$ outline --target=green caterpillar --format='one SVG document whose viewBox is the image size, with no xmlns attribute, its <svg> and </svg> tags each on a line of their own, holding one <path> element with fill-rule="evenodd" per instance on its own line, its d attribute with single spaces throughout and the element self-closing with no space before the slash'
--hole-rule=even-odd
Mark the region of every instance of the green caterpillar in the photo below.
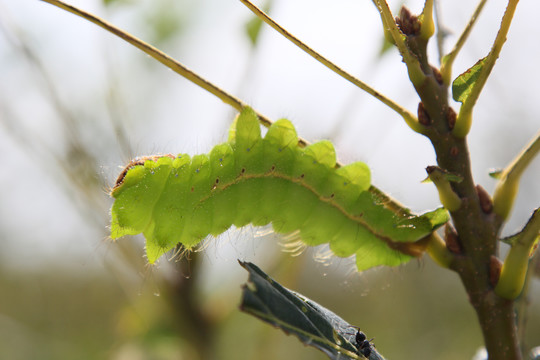
<svg viewBox="0 0 540 360">
<path fill-rule="evenodd" d="M 322 141 L 300 149 L 295 128 L 287 119 L 274 122 L 263 139 L 257 116 L 251 108 L 245 108 L 230 129 L 228 141 L 213 148 L 209 154 L 190 156 L 184 154 L 146 157 L 131 162 L 120 174 L 111 193 L 115 200 L 112 209 L 111 238 L 143 233 L 146 239 L 146 251 L 149 262 L 153 263 L 162 255 L 180 243 L 189 250 L 209 235 L 217 236 L 232 226 L 240 227 L 250 224 L 261 226 L 271 223 L 277 233 L 288 233 L 298 230 L 305 245 L 314 246 L 327 243 L 336 256 L 345 257 L 356 255 L 356 263 L 359 270 L 381 265 L 396 266 L 424 253 L 426 243 L 423 239 L 449 219 L 446 210 L 440 209 L 416 217 L 404 209 L 397 211 L 386 207 L 382 196 L 370 190 L 370 170 L 364 163 L 356 162 L 336 169 L 336 152 L 329 141 Z"/>
</svg>

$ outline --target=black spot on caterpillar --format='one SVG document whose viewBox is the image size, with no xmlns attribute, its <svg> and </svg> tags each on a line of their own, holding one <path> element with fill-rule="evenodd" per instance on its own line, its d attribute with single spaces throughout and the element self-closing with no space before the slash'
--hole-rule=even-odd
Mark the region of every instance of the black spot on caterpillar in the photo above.
<svg viewBox="0 0 540 360">
<path fill-rule="evenodd" d="M 330 141 L 321 141 L 303 149 L 299 147 L 295 129 L 288 120 L 282 119 L 274 123 L 263 139 L 257 117 L 252 109 L 246 108 L 238 117 L 230 130 L 228 142 L 214 146 L 209 155 L 150 156 L 134 160 L 121 172 L 110 194 L 115 200 L 112 209 L 111 237 L 115 239 L 125 235 L 144 234 L 148 259 L 152 264 L 163 254 L 180 243 L 187 249 L 194 247 L 208 235 L 217 236 L 233 225 L 240 227 L 250 224 L 261 226 L 271 223 L 276 232 L 285 233 L 299 230 L 302 241 L 307 245 L 313 246 L 328 243 L 334 254 L 341 257 L 356 255 L 356 262 L 359 270 L 381 265 L 396 266 L 424 253 L 426 244 L 424 238 L 449 219 L 446 210 L 440 209 L 416 217 L 406 209 L 389 209 L 380 201 L 381 195 L 370 192 L 370 171 L 364 163 L 356 162 L 336 169 L 336 154 Z"/>
</svg>

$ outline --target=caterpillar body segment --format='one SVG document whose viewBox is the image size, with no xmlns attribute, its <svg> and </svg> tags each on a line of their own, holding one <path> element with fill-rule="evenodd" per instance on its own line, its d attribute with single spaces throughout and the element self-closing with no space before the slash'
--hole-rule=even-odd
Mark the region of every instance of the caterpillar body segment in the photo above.
<svg viewBox="0 0 540 360">
<path fill-rule="evenodd" d="M 302 241 L 307 245 L 314 246 L 327 243 L 335 255 L 345 257 L 355 255 L 359 270 L 381 265 L 396 266 L 424 253 L 425 245 L 421 240 L 449 219 L 442 208 L 417 217 L 404 208 L 398 213 L 386 207 L 379 197 L 370 191 L 370 170 L 364 163 L 357 162 L 336 169 L 336 152 L 330 141 L 321 141 L 303 149 L 299 147 L 296 131 L 288 120 L 283 119 L 274 123 L 263 138 L 257 116 L 247 107 L 237 118 L 230 129 L 228 141 L 213 148 L 209 154 L 191 156 L 184 154 L 145 157 L 131 162 L 120 175 L 111 193 L 115 200 L 112 208 L 111 238 L 143 233 L 146 239 L 146 249 L 149 262 L 153 263 L 163 254 L 180 243 L 189 250 L 209 235 L 217 236 L 232 226 L 240 227 L 250 224 L 257 226 L 271 224 L 277 233 L 288 233 L 299 230 Z"/>
</svg>

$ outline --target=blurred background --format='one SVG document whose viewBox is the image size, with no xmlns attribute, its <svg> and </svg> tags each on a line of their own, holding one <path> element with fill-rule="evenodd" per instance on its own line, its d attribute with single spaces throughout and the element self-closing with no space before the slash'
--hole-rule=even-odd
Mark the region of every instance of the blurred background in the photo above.
<svg viewBox="0 0 540 360">
<path fill-rule="evenodd" d="M 265 228 L 234 229 L 209 242 L 206 249 L 181 260 L 164 257 L 155 267 L 146 265 L 143 238 L 135 237 L 112 242 L 108 237 L 109 209 L 112 203 L 107 193 L 124 164 L 136 156 L 158 153 L 203 153 L 224 140 L 235 113 L 231 108 L 121 40 L 82 19 L 38 0 L 0 0 L 0 231 L 0 359 L 325 359 L 321 353 L 239 311 L 240 287 L 248 278 L 235 259 L 252 261 L 284 285 L 306 295 L 362 329 L 388 359 L 470 359 L 483 344 L 475 316 L 457 276 L 436 266 L 427 256 L 395 269 L 374 269 L 358 275 L 351 259 L 330 259 L 318 248 L 296 256 L 282 251 L 279 238 Z M 429 140 L 413 132 L 389 109 L 319 64 L 265 25 L 254 44 L 245 30 L 254 16 L 237 0 L 74 0 L 70 3 L 96 14 L 165 51 L 217 85 L 239 97 L 272 119 L 288 117 L 306 140 L 332 139 L 342 162 L 364 161 L 372 168 L 373 183 L 417 212 L 438 207 L 438 197 L 432 184 L 422 184 L 426 166 L 436 164 Z M 475 180 L 492 193 L 495 183 L 487 172 L 505 166 L 539 129 L 540 31 L 536 24 L 540 3 L 524 0 L 518 7 L 508 40 L 475 111 L 475 120 L 469 138 Z M 271 5 L 270 14 L 281 24 L 319 52 L 415 113 L 418 99 L 406 76 L 405 68 L 395 48 L 384 52 L 380 18 L 370 0 L 275 0 L 257 5 Z M 507 2 L 500 0 L 489 1 L 455 65 L 454 78 L 488 53 Z M 524 176 L 512 216 L 503 233 L 516 233 L 540 203 L 540 162 L 537 158 Z M 437 8 L 446 37 L 442 46 L 449 51 L 474 10 L 474 2 L 440 0 Z M 538 278 L 530 282 L 525 343 L 529 348 L 540 343 L 540 289 Z M 414 14 L 422 11 L 422 1 L 405 1 Z M 438 66 L 437 46 L 431 44 L 431 62 Z M 401 2 L 389 1 L 396 13 Z"/>
</svg>

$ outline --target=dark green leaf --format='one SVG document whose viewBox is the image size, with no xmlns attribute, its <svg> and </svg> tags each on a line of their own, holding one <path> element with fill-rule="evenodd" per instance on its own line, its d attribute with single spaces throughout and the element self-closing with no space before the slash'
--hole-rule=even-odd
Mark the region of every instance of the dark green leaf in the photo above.
<svg viewBox="0 0 540 360">
<path fill-rule="evenodd" d="M 306 345 L 312 346 L 320 350 L 330 358 L 342 360 L 351 359 L 360 359 L 365 358 L 358 353 L 355 338 L 357 330 L 337 315 L 313 301 L 297 293 L 283 287 L 272 279 L 254 264 L 245 262 L 239 262 L 249 273 L 248 283 L 243 288 L 243 294 L 241 306 L 241 310 L 283 330 L 286 334 L 294 334 Z M 369 360 L 384 360 L 373 346 Z"/>
</svg>

